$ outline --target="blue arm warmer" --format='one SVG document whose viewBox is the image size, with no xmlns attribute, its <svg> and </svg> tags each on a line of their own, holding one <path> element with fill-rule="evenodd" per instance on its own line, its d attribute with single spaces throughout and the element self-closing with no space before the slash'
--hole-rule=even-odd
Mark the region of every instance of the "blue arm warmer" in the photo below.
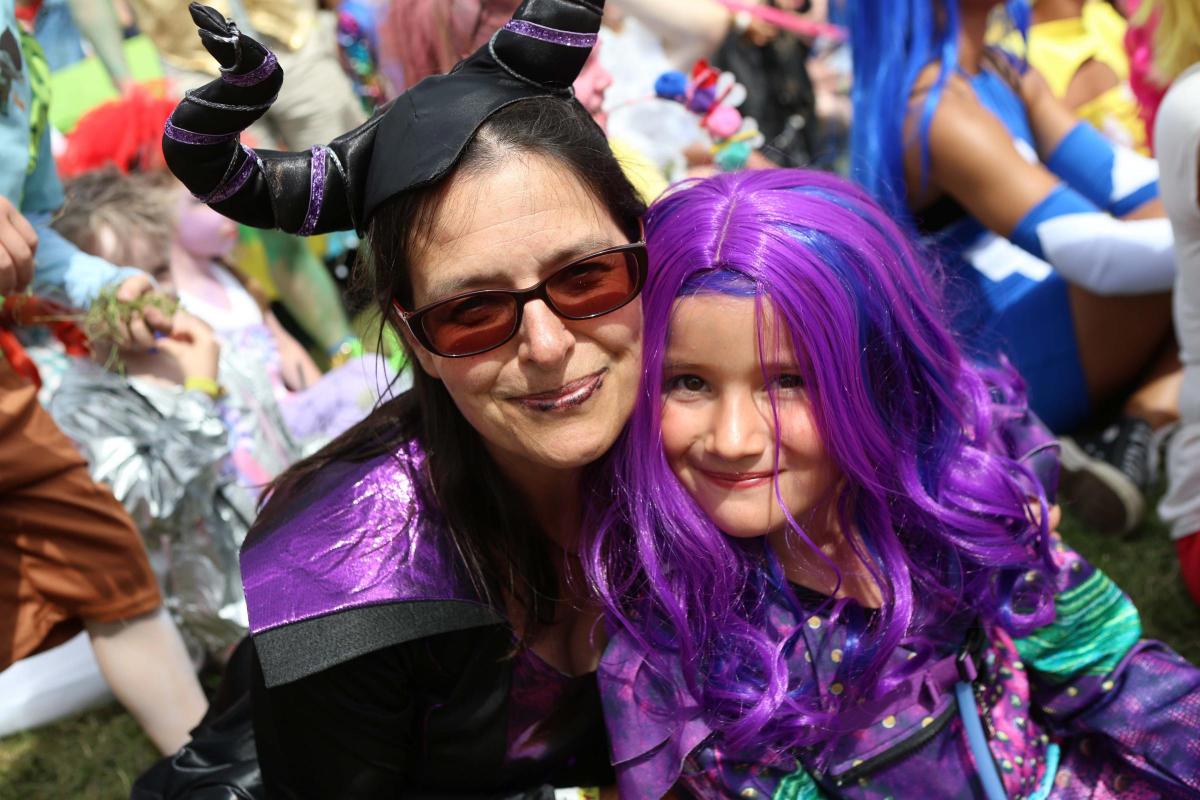
<svg viewBox="0 0 1200 800">
<path fill-rule="evenodd" d="M 1045 166 L 1068 185 L 1101 209 L 1117 217 L 1124 216 L 1158 196 L 1158 165 L 1154 160 L 1141 155 L 1128 148 L 1113 144 L 1088 123 L 1080 121 L 1063 139 L 1045 162 Z"/>
</svg>

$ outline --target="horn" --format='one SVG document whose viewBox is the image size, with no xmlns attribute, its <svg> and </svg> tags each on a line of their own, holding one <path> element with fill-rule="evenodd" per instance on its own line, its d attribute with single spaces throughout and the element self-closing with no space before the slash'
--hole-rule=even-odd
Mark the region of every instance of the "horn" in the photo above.
<svg viewBox="0 0 1200 800">
<path fill-rule="evenodd" d="M 194 195 L 227 217 L 252 227 L 275 228 L 302 235 L 364 227 L 361 198 L 379 115 L 330 143 L 299 152 L 255 151 L 239 143 L 240 134 L 268 111 L 282 86 L 283 72 L 274 54 L 212 8 L 194 2 L 188 7 L 204 46 L 220 65 L 221 77 L 185 95 L 164 127 L 163 150 L 169 168 Z"/>
<path fill-rule="evenodd" d="M 588 0 L 525 0 L 508 23 L 496 33 L 490 44 L 491 55 L 504 67 L 520 79 L 561 91 L 568 89 L 579 75 L 597 40 L 603 12 L 603 0 L 592 2 Z"/>
<path fill-rule="evenodd" d="M 358 128 L 325 145 L 295 153 L 252 150 L 239 143 L 239 134 L 268 111 L 282 85 L 283 71 L 272 53 L 210 7 L 192 3 L 189 8 L 205 47 L 221 65 L 221 77 L 185 95 L 166 125 L 163 144 L 168 166 L 196 196 L 233 220 L 255 227 L 276 228 L 303 235 L 353 228 L 363 233 L 374 210 L 397 194 L 439 181 L 454 165 L 477 130 L 492 115 L 511 103 L 540 96 L 571 98 L 571 88 L 596 43 L 603 10 L 603 0 L 524 0 L 511 20 L 482 47 L 447 74 L 425 79 Z"/>
</svg>

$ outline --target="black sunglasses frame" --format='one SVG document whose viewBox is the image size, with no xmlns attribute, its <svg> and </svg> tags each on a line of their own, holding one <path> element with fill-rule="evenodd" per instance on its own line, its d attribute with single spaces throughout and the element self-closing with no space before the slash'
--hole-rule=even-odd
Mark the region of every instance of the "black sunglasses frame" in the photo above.
<svg viewBox="0 0 1200 800">
<path fill-rule="evenodd" d="M 540 299 L 560 318 L 576 321 L 597 318 L 614 312 L 627 305 L 639 296 L 644 286 L 648 271 L 648 258 L 645 241 L 641 240 L 591 253 L 571 261 L 556 270 L 534 286 L 519 290 L 495 289 L 480 289 L 445 298 L 411 311 L 405 309 L 394 299 L 393 305 L 398 315 L 414 338 L 423 348 L 436 355 L 446 358 L 462 358 L 479 355 L 502 346 L 512 339 L 520 329 L 526 304 L 535 299 Z M 442 305 L 485 294 L 490 295 L 503 295 L 513 298 L 516 308 L 512 329 L 503 339 L 486 347 L 469 352 L 452 354 L 446 353 L 433 346 L 431 339 L 424 329 L 422 321 L 426 314 Z M 597 313 L 580 316 L 566 314 L 556 305 L 547 288 L 549 283 L 566 271 L 600 257 L 617 253 L 633 255 L 637 267 L 634 285 L 628 297 L 616 306 Z"/>
</svg>

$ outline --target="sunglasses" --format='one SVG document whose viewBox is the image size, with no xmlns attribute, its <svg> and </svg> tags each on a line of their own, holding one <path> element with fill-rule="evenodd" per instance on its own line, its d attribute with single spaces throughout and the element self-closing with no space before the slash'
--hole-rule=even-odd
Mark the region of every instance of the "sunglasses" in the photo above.
<svg viewBox="0 0 1200 800">
<path fill-rule="evenodd" d="M 581 257 L 558 269 L 535 286 L 521 290 L 484 289 L 465 293 L 441 300 L 412 311 L 405 310 L 396 300 L 392 304 L 416 341 L 427 350 L 441 357 L 456 358 L 477 355 L 499 347 L 514 337 L 521 326 L 525 304 L 539 298 L 559 317 L 570 320 L 592 319 L 618 310 L 636 298 L 644 285 L 647 273 L 647 254 L 644 240 L 607 249 Z"/>
</svg>

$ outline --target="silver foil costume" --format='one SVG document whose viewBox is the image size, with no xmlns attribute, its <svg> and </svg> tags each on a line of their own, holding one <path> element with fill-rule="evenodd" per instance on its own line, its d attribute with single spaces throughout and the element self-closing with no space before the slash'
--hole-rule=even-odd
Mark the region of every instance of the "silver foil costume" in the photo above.
<svg viewBox="0 0 1200 800">
<path fill-rule="evenodd" d="M 245 635 L 248 621 L 238 565 L 239 548 L 254 515 L 261 486 L 245 485 L 231 460 L 231 430 L 254 430 L 257 465 L 273 477 L 299 457 L 300 447 L 292 440 L 271 390 L 255 371 L 253 361 L 223 351 L 220 363 L 220 381 L 229 394 L 216 401 L 204 394 L 135 377 L 125 378 L 84 360 L 75 362 L 50 402 L 50 412 L 62 429 L 74 440 L 89 463 L 94 480 L 109 485 L 142 532 L 151 563 L 163 587 L 167 605 L 182 632 L 193 659 L 219 653 Z"/>
</svg>

